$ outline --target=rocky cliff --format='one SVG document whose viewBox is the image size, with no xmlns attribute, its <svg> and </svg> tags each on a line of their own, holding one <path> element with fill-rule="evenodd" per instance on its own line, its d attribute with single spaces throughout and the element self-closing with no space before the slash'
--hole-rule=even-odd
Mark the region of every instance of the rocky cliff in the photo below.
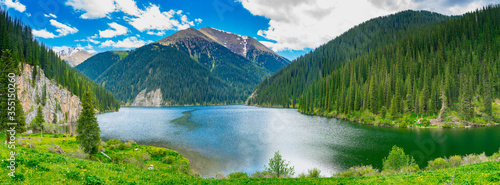
<svg viewBox="0 0 500 185">
<path fill-rule="evenodd" d="M 45 77 L 43 70 L 38 67 L 38 73 L 35 79 L 34 86 L 32 82 L 33 66 L 27 65 L 23 66 L 22 74 L 17 77 L 18 96 L 22 104 L 22 106 L 25 112 L 26 122 L 29 123 L 34 119 L 38 105 L 42 105 L 42 101 L 44 100 L 43 96 L 45 93 L 45 106 L 43 106 L 44 117 L 47 122 L 53 122 L 55 114 L 58 123 L 75 123 L 82 109 L 81 105 L 80 98 L 70 92 L 56 83 L 56 82 Z"/>
<path fill-rule="evenodd" d="M 162 97 L 162 93 L 160 88 L 159 88 L 155 90 L 151 90 L 150 92 L 146 93 L 146 91 L 147 89 L 142 90 L 136 97 L 131 105 L 131 106 L 135 106 L 150 107 L 168 106 L 170 104 L 167 102 L 163 103 Z"/>
</svg>

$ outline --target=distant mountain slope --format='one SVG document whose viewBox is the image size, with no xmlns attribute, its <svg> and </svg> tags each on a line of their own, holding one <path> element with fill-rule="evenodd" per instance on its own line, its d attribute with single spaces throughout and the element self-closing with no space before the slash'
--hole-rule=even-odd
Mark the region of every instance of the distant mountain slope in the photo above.
<svg viewBox="0 0 500 185">
<path fill-rule="evenodd" d="M 295 60 L 290 64 L 259 84 L 254 91 L 252 96 L 248 99 L 247 104 L 252 105 L 266 106 L 297 107 L 297 100 L 309 86 L 320 78 L 327 76 L 347 62 L 351 59 L 355 57 L 396 41 L 408 30 L 412 30 L 431 23 L 435 23 L 449 18 L 443 15 L 426 11 L 413 11 L 409 10 L 390 15 L 372 19 L 353 28 L 311 52 Z"/>
<path fill-rule="evenodd" d="M 242 56 L 254 62 L 258 65 L 267 69 L 273 73 L 277 71 L 281 68 L 289 64 L 290 62 L 289 60 L 277 54 L 265 46 L 261 43 L 250 37 L 236 34 L 224 31 L 209 27 L 205 27 L 198 30 L 218 43 L 228 48 L 233 52 Z"/>
<path fill-rule="evenodd" d="M 227 48 L 221 45 L 201 32 L 193 28 L 189 28 L 175 33 L 156 42 L 164 45 L 171 46 L 187 54 L 204 66 L 215 76 L 225 81 L 230 84 L 243 94 L 249 95 L 254 87 L 265 77 L 271 74 L 265 69 L 258 66 L 254 63 L 239 55 L 231 51 Z"/>
<path fill-rule="evenodd" d="M 93 54 L 89 53 L 89 52 L 76 47 L 72 47 L 58 51 L 56 51 L 56 54 L 60 56 L 62 60 L 66 61 L 70 66 L 70 67 L 74 67 L 80 64 L 89 58 L 93 56 Z"/>
<path fill-rule="evenodd" d="M 120 60 L 125 57 L 129 53 L 126 51 L 109 51 L 105 52 L 99 53 L 89 58 L 79 65 L 75 67 L 77 69 L 83 73 L 91 79 L 94 80 L 107 69 L 112 65 Z"/>
<path fill-rule="evenodd" d="M 237 94 L 231 86 L 225 82 L 211 74 L 210 70 L 201 64 L 194 60 L 188 55 L 172 47 L 154 43 L 139 48 L 130 52 L 128 56 L 114 64 L 95 80 L 116 95 L 117 98 L 131 104 L 141 91 L 154 92 L 158 89 L 161 94 L 162 99 L 155 103 L 158 105 L 183 105 L 233 103 L 244 100 L 242 94 Z"/>
<path fill-rule="evenodd" d="M 410 30 L 403 34 L 397 41 L 382 47 L 377 48 L 356 57 L 326 77 L 310 85 L 300 99 L 299 111 L 310 114 L 319 114 L 343 118 L 359 122 L 379 125 L 404 127 L 413 126 L 428 126 L 432 123 L 433 127 L 449 127 L 482 126 L 500 123 L 500 101 L 500 82 L 499 78 L 500 64 L 500 18 L 500 5 L 491 5 L 456 18 Z M 414 118 L 431 121 L 426 124 Z"/>
</svg>

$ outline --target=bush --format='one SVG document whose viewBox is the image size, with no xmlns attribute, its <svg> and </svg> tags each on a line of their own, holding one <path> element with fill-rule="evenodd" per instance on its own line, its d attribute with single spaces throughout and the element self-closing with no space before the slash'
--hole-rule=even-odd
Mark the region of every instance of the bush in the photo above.
<svg viewBox="0 0 500 185">
<path fill-rule="evenodd" d="M 367 166 L 355 166 L 350 168 L 346 171 L 335 174 L 334 176 L 342 177 L 346 177 L 363 176 L 368 176 L 379 175 L 378 170 L 375 169 L 370 165 Z"/>
<path fill-rule="evenodd" d="M 472 154 L 468 154 L 470 155 L 466 155 L 463 159 L 463 165 L 468 165 L 478 163 L 482 162 L 481 161 L 478 155 Z"/>
<path fill-rule="evenodd" d="M 81 178 L 80 174 L 76 171 L 70 170 L 72 171 L 68 171 L 66 174 L 66 177 L 70 179 L 77 180 L 81 179 Z"/>
<path fill-rule="evenodd" d="M 403 149 L 398 147 L 394 145 L 387 158 L 384 158 L 383 163 L 383 169 L 385 170 L 396 171 L 400 171 L 403 167 L 410 166 L 414 165 L 414 160 L 408 155 L 406 155 Z"/>
<path fill-rule="evenodd" d="M 442 158 L 437 158 L 428 162 L 427 170 L 435 170 L 447 168 L 451 167 L 453 165 L 450 162 Z"/>
<path fill-rule="evenodd" d="M 168 150 L 164 148 L 156 147 L 151 147 L 147 149 L 148 153 L 149 153 L 154 156 L 158 156 L 162 157 L 166 155 L 168 152 Z"/>
<path fill-rule="evenodd" d="M 228 177 L 230 179 L 235 179 L 244 178 L 248 178 L 248 174 L 244 172 L 233 172 L 229 174 Z"/>
<path fill-rule="evenodd" d="M 125 144 L 121 143 L 120 143 L 117 148 L 121 150 L 124 150 L 128 148 Z"/>
<path fill-rule="evenodd" d="M 318 168 L 314 168 L 309 170 L 308 171 L 308 175 L 306 176 L 311 177 L 316 177 L 314 178 L 320 177 L 321 170 L 317 169 Z"/>
<path fill-rule="evenodd" d="M 256 171 L 256 172 L 249 177 L 254 178 L 270 178 L 272 177 L 272 173 L 271 175 L 270 173 L 265 171 L 263 172 Z"/>
<path fill-rule="evenodd" d="M 225 175 L 221 173 L 217 173 L 215 177 L 217 179 L 224 179 L 227 177 Z"/>
<path fill-rule="evenodd" d="M 106 143 L 108 146 L 115 145 L 123 144 L 123 142 L 119 140 L 115 139 L 111 139 L 106 142 Z"/>
<path fill-rule="evenodd" d="M 294 167 L 290 165 L 290 163 L 289 162 L 284 160 L 278 150 L 270 160 L 269 158 L 269 161 L 268 166 L 265 166 L 266 171 L 278 178 L 282 177 L 286 177 L 291 176 L 294 174 Z"/>
<path fill-rule="evenodd" d="M 456 167 L 462 165 L 463 161 L 462 157 L 458 155 L 453 155 L 455 156 L 451 156 L 448 160 L 450 163 L 452 167 Z"/>
<path fill-rule="evenodd" d="M 15 172 L 13 177 L 12 175 L 11 178 L 11 179 L 15 181 L 21 181 L 25 180 L 25 178 L 22 172 Z"/>
<path fill-rule="evenodd" d="M 426 127 L 430 126 L 430 121 L 427 119 L 421 119 L 421 125 Z"/>
</svg>

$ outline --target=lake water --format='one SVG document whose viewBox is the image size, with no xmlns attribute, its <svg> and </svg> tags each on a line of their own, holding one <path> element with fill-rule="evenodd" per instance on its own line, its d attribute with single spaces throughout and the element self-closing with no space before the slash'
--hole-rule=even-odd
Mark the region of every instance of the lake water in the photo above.
<svg viewBox="0 0 500 185">
<path fill-rule="evenodd" d="M 370 164 L 379 169 L 382 167 L 382 159 L 387 156 L 393 145 L 404 148 L 405 152 L 412 155 L 421 166 L 426 165 L 427 161 L 431 159 L 453 155 L 461 155 L 486 152 L 488 156 L 500 149 L 500 127 L 490 127 L 463 129 L 409 129 L 387 128 L 363 125 L 336 119 L 299 114 L 296 109 L 262 108 L 237 105 L 229 106 L 141 108 L 121 108 L 119 112 L 101 114 L 97 116 L 101 131 L 101 136 L 103 140 L 114 138 L 124 141 L 132 139 L 141 144 L 159 146 L 175 150 L 190 160 L 192 168 L 205 177 L 213 177 L 217 173 L 227 174 L 231 172 L 240 171 L 251 173 L 264 170 L 264 166 L 277 150 L 295 167 L 296 175 L 313 168 L 319 168 L 324 176 L 330 176 L 335 173 L 356 165 L 366 165 Z"/>
</svg>

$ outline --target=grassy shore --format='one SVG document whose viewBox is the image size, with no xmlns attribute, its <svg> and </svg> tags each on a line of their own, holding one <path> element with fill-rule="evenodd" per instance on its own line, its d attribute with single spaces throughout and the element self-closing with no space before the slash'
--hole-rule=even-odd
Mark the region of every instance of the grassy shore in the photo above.
<svg viewBox="0 0 500 185">
<path fill-rule="evenodd" d="M 500 183 L 500 164 L 498 160 L 438 170 L 384 175 L 377 174 L 369 176 L 343 177 L 339 176 L 326 178 L 250 178 L 228 179 L 206 179 L 198 176 L 189 169 L 189 161 L 174 151 L 157 147 L 138 145 L 131 141 L 123 143 L 116 140 L 110 140 L 104 143 L 100 153 L 89 157 L 80 150 L 76 141 L 75 137 L 60 137 L 63 135 L 44 134 L 43 140 L 38 133 L 24 136 L 31 139 L 19 141 L 16 150 L 16 173 L 14 179 L 7 174 L 11 171 L 5 167 L 9 165 L 10 150 L 5 144 L 0 147 L 0 155 L 3 167 L 0 174 L 0 184 L 173 184 L 296 184 L 441 184 L 445 183 L 464 184 L 479 184 Z M 0 135 L 1 139 L 5 138 L 5 135 Z"/>
</svg>

